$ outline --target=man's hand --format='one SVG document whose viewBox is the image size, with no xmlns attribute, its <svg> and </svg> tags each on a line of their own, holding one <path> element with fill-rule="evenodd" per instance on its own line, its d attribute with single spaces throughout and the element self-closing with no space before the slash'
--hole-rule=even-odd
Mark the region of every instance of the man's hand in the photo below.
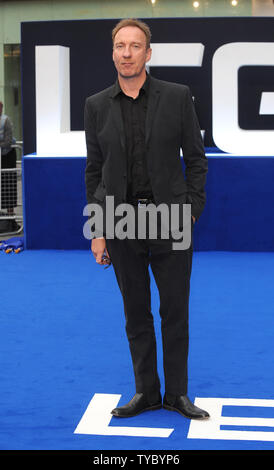
<svg viewBox="0 0 274 470">
<path fill-rule="evenodd" d="M 106 242 L 105 238 L 96 238 L 91 240 L 91 250 L 95 258 L 97 263 L 101 265 L 106 265 L 110 264 L 110 257 L 107 250 L 106 246 Z"/>
<path fill-rule="evenodd" d="M 196 217 L 192 216 L 193 224 L 195 224 L 196 219 L 194 218 Z"/>
</svg>

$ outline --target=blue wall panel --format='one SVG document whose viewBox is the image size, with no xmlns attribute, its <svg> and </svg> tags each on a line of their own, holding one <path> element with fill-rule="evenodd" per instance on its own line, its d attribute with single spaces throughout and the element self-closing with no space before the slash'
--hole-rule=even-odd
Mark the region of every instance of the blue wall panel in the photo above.
<svg viewBox="0 0 274 470">
<path fill-rule="evenodd" d="M 38 249 L 48 248 L 55 249 L 76 249 L 85 248 L 90 244 L 84 238 L 82 232 L 84 220 L 82 213 L 86 203 L 85 198 L 84 173 L 86 159 L 81 157 L 73 158 L 36 157 L 24 156 L 23 161 L 23 191 L 25 244 L 25 248 Z"/>
<path fill-rule="evenodd" d="M 196 250 L 260 251 L 274 251 L 274 221 L 273 217 L 274 199 L 273 183 L 274 177 L 274 157 L 250 157 L 220 156 L 208 155 L 209 167 L 207 182 L 207 202 L 204 212 L 195 227 L 194 244 Z M 25 156 L 23 160 L 23 175 L 25 246 L 30 249 L 88 249 L 91 243 L 83 237 L 83 226 L 86 220 L 83 214 L 83 209 L 86 203 L 85 194 L 84 172 L 86 159 L 82 157 L 74 157 L 64 158 Z"/>
</svg>

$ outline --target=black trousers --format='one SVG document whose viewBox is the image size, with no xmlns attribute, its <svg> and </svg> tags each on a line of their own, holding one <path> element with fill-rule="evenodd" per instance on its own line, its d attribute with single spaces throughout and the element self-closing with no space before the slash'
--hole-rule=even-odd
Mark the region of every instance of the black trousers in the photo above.
<svg viewBox="0 0 274 470">
<path fill-rule="evenodd" d="M 150 265 L 159 292 L 162 340 L 163 348 L 163 361 L 165 381 L 165 391 L 170 394 L 183 395 L 187 393 L 188 372 L 187 370 L 189 335 L 188 321 L 190 282 L 193 249 L 192 244 L 188 250 L 173 250 L 171 240 L 106 239 L 107 246 L 115 272 L 117 280 L 123 299 L 126 324 L 125 326 L 131 354 L 135 379 L 136 392 L 142 392 L 153 396 L 160 391 L 160 383 L 157 368 L 157 352 L 153 316 L 151 310 L 151 299 L 149 265 Z"/>
</svg>

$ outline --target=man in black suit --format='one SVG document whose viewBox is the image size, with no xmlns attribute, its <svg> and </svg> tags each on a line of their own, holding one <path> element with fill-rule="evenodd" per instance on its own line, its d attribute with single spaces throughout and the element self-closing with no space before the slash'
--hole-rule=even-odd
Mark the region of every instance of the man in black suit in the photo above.
<svg viewBox="0 0 274 470">
<path fill-rule="evenodd" d="M 209 418 L 208 413 L 192 404 L 187 395 L 188 321 L 188 310 L 192 254 L 192 242 L 187 249 L 173 249 L 172 233 L 166 238 L 161 236 L 159 222 L 156 238 L 138 236 L 138 214 L 151 203 L 157 207 L 164 203 L 169 208 L 175 203 L 181 208 L 186 204 L 191 204 L 192 228 L 204 209 L 207 166 L 200 130 L 189 88 L 183 85 L 157 80 L 146 73 L 145 65 L 151 58 L 150 38 L 151 34 L 148 26 L 142 21 L 130 19 L 120 21 L 112 31 L 113 47 L 113 60 L 118 73 L 117 81 L 114 85 L 88 98 L 85 107 L 85 127 L 87 148 L 86 181 L 87 202 L 100 204 L 105 213 L 107 196 L 113 196 L 115 208 L 124 202 L 133 206 L 137 226 L 135 236 L 122 239 L 117 236 L 108 237 L 104 227 L 101 236 L 92 239 L 91 249 L 98 264 L 112 263 L 123 298 L 127 333 L 135 378 L 136 393 L 130 402 L 113 410 L 112 415 L 119 417 L 129 417 L 145 411 L 163 407 L 169 410 L 174 410 L 189 418 L 198 419 Z M 156 342 L 151 308 L 149 267 L 150 265 L 159 291 L 165 384 L 165 393 L 163 401 L 160 392 L 160 384 L 157 369 Z M 183 174 L 180 157 L 181 147 L 185 164 L 185 179 Z"/>
</svg>

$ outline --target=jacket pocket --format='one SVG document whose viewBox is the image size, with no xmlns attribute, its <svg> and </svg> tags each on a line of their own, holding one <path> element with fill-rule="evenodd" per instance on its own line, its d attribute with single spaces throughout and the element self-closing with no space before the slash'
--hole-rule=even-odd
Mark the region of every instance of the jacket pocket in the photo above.
<svg viewBox="0 0 274 470">
<path fill-rule="evenodd" d="M 174 182 L 172 185 L 172 193 L 175 195 L 180 195 L 186 193 L 187 191 L 186 185 L 184 180 L 182 181 Z"/>
<path fill-rule="evenodd" d="M 106 189 L 102 182 L 100 182 L 95 191 L 94 195 L 93 195 L 97 200 L 102 201 L 105 199 L 106 195 Z"/>
</svg>

